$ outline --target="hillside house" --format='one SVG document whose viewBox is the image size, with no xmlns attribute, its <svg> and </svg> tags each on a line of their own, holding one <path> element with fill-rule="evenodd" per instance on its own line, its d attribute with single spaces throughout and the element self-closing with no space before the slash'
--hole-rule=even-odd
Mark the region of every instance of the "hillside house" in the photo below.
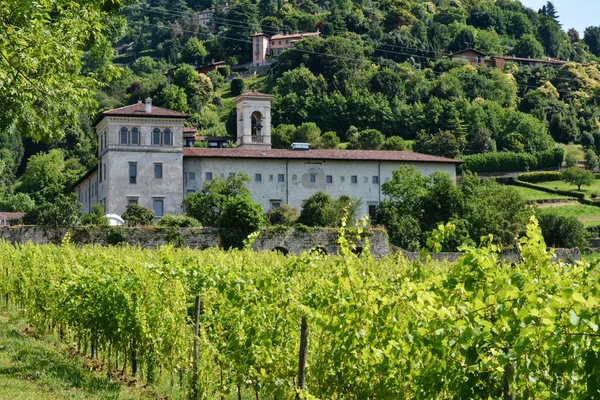
<svg viewBox="0 0 600 400">
<path fill-rule="evenodd" d="M 20 222 L 26 213 L 20 212 L 0 212 L 0 226 L 7 226 L 14 225 Z"/>
<path fill-rule="evenodd" d="M 261 66 L 266 64 L 268 58 L 275 57 L 280 54 L 286 49 L 291 48 L 297 42 L 307 37 L 319 37 L 321 32 L 317 31 L 317 32 L 282 34 L 277 34 L 270 37 L 262 33 L 256 33 L 252 35 L 253 49 L 253 66 Z"/>
<path fill-rule="evenodd" d="M 271 104 L 272 96 L 254 92 L 242 94 L 235 99 L 237 117 L 237 148 L 225 148 L 215 145 L 211 148 L 199 148 L 189 147 L 198 137 L 195 130 L 182 127 L 187 114 L 152 106 L 152 100 L 103 112 L 94 124 L 98 138 L 98 165 L 82 177 L 75 185 L 75 191 L 86 212 L 90 212 L 93 205 L 100 202 L 107 213 L 122 215 L 128 204 L 135 203 L 151 208 L 157 216 L 182 213 L 182 202 L 184 195 L 199 191 L 207 181 L 243 172 L 252 179 L 247 185 L 255 202 L 261 203 L 265 210 L 286 203 L 300 210 L 302 201 L 318 191 L 324 191 L 335 198 L 345 194 L 362 200 L 362 215 L 374 215 L 376 207 L 383 198 L 381 184 L 391 179 L 393 170 L 405 165 L 412 165 L 427 175 L 439 170 L 447 172 L 455 181 L 457 160 L 411 152 L 390 151 L 338 150 L 313 150 L 305 146 L 296 146 L 296 150 L 271 149 Z"/>
</svg>

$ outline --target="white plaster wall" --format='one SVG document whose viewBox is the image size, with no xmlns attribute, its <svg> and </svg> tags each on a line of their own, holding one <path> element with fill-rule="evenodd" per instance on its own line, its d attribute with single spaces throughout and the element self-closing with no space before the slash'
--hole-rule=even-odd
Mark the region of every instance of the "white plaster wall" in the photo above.
<svg viewBox="0 0 600 400">
<path fill-rule="evenodd" d="M 93 172 L 92 174 L 83 181 L 77 186 L 75 188 L 75 192 L 78 196 L 78 200 L 81 204 L 81 209 L 83 212 L 90 213 L 93 205 L 98 202 L 98 197 L 94 187 L 92 191 L 92 187 L 96 185 L 97 181 L 97 172 Z M 87 193 L 87 196 L 84 194 Z"/>
<path fill-rule="evenodd" d="M 303 200 L 320 190 L 325 192 L 336 199 L 342 195 L 347 195 L 363 200 L 361 215 L 368 215 L 368 205 L 379 203 L 383 198 L 379 185 L 391 179 L 393 170 L 409 164 L 398 162 L 356 161 L 338 161 L 288 160 L 261 159 L 195 158 L 184 158 L 184 171 L 189 177 L 189 172 L 195 172 L 195 180 L 187 180 L 185 188 L 186 192 L 190 190 L 199 191 L 203 186 L 207 172 L 212 173 L 213 178 L 225 178 L 231 173 L 243 172 L 252 179 L 247 185 L 255 201 L 261 204 L 265 210 L 269 210 L 271 201 L 281 201 L 299 209 Z M 456 178 L 455 164 L 447 163 L 414 163 L 415 167 L 425 175 L 441 170 L 448 173 L 455 182 Z M 334 183 L 326 184 L 326 175 L 332 175 Z M 285 174 L 285 182 L 278 182 L 278 174 Z M 310 174 L 316 174 L 316 183 L 310 183 Z M 262 180 L 258 183 L 255 178 L 256 174 L 262 174 Z M 350 182 L 353 175 L 357 176 L 358 182 L 354 184 Z M 373 176 L 377 176 L 380 183 L 373 183 Z"/>
<path fill-rule="evenodd" d="M 248 148 L 258 148 L 271 149 L 271 104 L 270 100 L 262 99 L 246 99 L 239 102 L 236 107 L 237 113 L 237 143 L 239 147 Z M 256 111 L 260 112 L 262 116 L 262 123 L 263 127 L 261 133 L 265 142 L 262 143 L 251 143 L 252 131 L 251 114 Z"/>
</svg>

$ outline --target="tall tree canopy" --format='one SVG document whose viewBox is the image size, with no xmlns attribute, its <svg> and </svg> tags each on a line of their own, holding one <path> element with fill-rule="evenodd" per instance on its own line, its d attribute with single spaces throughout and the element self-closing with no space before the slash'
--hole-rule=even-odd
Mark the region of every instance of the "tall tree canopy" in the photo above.
<svg viewBox="0 0 600 400">
<path fill-rule="evenodd" d="M 95 90 L 99 87 L 98 74 L 81 75 L 83 51 L 102 56 L 109 50 L 110 39 L 122 28 L 122 20 L 114 15 L 124 1 L 87 0 L 83 1 L 58 0 L 34 1 L 30 0 L 5 0 L 0 3 L 0 130 L 17 129 L 22 135 L 38 140 L 59 139 L 63 134 L 65 127 L 77 125 L 78 113 L 82 111 L 93 112 Z"/>
</svg>

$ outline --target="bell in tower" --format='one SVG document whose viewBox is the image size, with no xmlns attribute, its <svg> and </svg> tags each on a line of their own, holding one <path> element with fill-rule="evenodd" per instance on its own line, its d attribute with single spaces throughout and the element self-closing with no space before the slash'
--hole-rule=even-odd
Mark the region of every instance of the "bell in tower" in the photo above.
<svg viewBox="0 0 600 400">
<path fill-rule="evenodd" d="M 237 147 L 242 148 L 271 149 L 271 102 L 274 96 L 255 92 L 248 92 L 239 96 L 234 99 L 238 116 L 237 121 Z"/>
</svg>

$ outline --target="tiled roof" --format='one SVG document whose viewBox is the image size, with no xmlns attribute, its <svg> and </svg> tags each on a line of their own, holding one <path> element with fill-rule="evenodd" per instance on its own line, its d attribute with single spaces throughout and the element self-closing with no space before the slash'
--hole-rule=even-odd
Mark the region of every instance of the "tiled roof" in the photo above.
<svg viewBox="0 0 600 400">
<path fill-rule="evenodd" d="M 24 217 L 25 213 L 21 212 L 0 212 L 0 220 L 8 221 L 13 220 L 18 220 Z"/>
<path fill-rule="evenodd" d="M 93 124 L 96 125 L 106 116 L 115 116 L 138 117 L 165 118 L 189 118 L 188 114 L 163 108 L 155 106 L 152 106 L 151 112 L 146 112 L 144 103 L 139 102 L 135 104 L 106 111 L 103 111 Z"/>
<path fill-rule="evenodd" d="M 460 164 L 464 162 L 460 160 L 412 152 L 398 151 L 362 150 L 311 150 L 307 151 L 295 150 L 272 149 L 266 150 L 236 148 L 228 149 L 192 148 L 184 148 L 184 157 L 225 158 L 268 159 L 297 159 L 320 160 L 335 160 L 386 161 L 451 163 Z"/>
<path fill-rule="evenodd" d="M 526 61 L 538 63 L 545 63 L 564 64 L 569 62 L 565 61 L 556 59 L 540 59 L 521 57 L 498 56 L 492 56 L 492 58 L 505 59 L 503 60 L 512 61 Z"/>
</svg>

